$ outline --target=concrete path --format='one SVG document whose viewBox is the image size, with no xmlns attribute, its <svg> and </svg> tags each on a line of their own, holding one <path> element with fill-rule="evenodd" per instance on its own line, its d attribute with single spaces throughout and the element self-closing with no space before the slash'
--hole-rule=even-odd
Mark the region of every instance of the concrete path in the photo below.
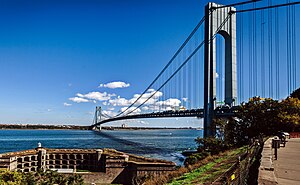
<svg viewBox="0 0 300 185">
<path fill-rule="evenodd" d="M 277 183 L 280 185 L 300 185 L 300 138 L 291 138 L 293 139 L 288 139 L 285 148 L 281 147 L 278 151 L 278 160 L 274 160 L 273 162 L 274 172 L 277 179 Z"/>
</svg>

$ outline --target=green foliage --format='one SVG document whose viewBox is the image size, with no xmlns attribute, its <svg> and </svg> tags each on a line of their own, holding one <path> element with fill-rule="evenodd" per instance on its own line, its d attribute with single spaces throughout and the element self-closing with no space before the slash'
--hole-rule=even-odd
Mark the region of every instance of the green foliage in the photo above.
<svg viewBox="0 0 300 185">
<path fill-rule="evenodd" d="M 253 97 L 247 103 L 242 103 L 239 108 L 237 116 L 233 118 L 219 118 L 214 120 L 214 127 L 218 128 L 217 138 L 222 138 L 222 140 L 215 140 L 211 139 L 205 140 L 198 140 L 199 146 L 204 145 L 204 149 L 206 149 L 205 144 L 210 147 L 212 147 L 207 150 L 217 151 L 219 145 L 221 151 L 223 146 L 229 147 L 233 146 L 238 147 L 249 143 L 250 139 L 259 137 L 261 135 L 269 136 L 276 135 L 280 131 L 292 132 L 293 131 L 300 131 L 300 100 L 297 98 L 289 97 L 285 100 L 279 101 L 271 99 L 267 99 L 258 97 Z M 292 93 L 293 97 L 294 95 L 300 92 L 299 89 Z"/>
<path fill-rule="evenodd" d="M 224 151 L 230 147 L 222 140 L 223 139 L 213 137 L 203 138 L 198 137 L 196 140 L 195 140 L 198 145 L 198 150 L 201 154 L 201 152 L 206 152 L 212 155 L 214 155 Z"/>
<path fill-rule="evenodd" d="M 48 171 L 44 172 L 42 171 L 26 173 L 18 172 L 14 171 L 10 171 L 4 170 L 6 171 L 0 171 L 0 184 L 3 185 L 51 185 L 55 184 L 64 185 L 83 185 L 83 180 L 81 176 L 77 174 L 66 176 L 53 171 Z"/>
<path fill-rule="evenodd" d="M 190 165 L 192 165 L 205 158 L 209 155 L 209 153 L 202 151 L 204 152 L 194 154 L 190 156 L 187 157 L 184 162 L 185 166 Z"/>
<path fill-rule="evenodd" d="M 240 107 L 237 117 L 233 119 L 229 119 L 225 125 L 225 134 L 224 138 L 226 144 L 232 144 L 238 146 L 248 143 L 251 138 L 255 138 L 260 135 L 264 135 L 269 136 L 276 135 L 280 131 L 292 132 L 293 131 L 300 131 L 300 100 L 297 98 L 293 98 L 289 97 L 285 100 L 279 101 L 271 99 L 264 99 L 259 97 L 255 97 L 250 99 L 248 103 L 243 103 Z"/>
</svg>

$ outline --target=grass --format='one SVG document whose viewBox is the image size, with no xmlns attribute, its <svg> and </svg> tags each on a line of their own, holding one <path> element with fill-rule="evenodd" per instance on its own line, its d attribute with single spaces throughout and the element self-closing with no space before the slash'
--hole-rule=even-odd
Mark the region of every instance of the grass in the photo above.
<svg viewBox="0 0 300 185">
<path fill-rule="evenodd" d="M 237 160 L 237 156 L 243 153 L 246 149 L 245 147 L 243 147 L 224 153 L 217 157 L 213 160 L 202 166 L 175 179 L 174 178 L 172 182 L 168 183 L 168 185 L 190 185 L 200 183 L 208 182 L 212 182 L 229 169 Z"/>
</svg>

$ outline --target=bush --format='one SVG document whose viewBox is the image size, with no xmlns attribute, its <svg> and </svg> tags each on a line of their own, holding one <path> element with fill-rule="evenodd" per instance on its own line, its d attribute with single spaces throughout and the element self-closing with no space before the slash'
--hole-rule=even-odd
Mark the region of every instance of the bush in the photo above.
<svg viewBox="0 0 300 185">
<path fill-rule="evenodd" d="M 3 170 L 5 171 L 0 171 L 0 184 L 3 185 L 37 185 L 42 184 L 46 185 L 48 184 L 73 185 L 81 185 L 83 184 L 83 180 L 81 176 L 77 174 L 69 176 L 68 177 L 53 171 L 48 171 L 44 172 L 42 171 L 26 173 L 11 171 Z"/>
<path fill-rule="evenodd" d="M 203 152 L 194 154 L 186 158 L 185 162 L 184 163 L 185 166 L 196 164 L 198 161 L 202 160 L 208 156 L 210 154 L 204 151 Z"/>
<path fill-rule="evenodd" d="M 219 154 L 217 153 L 223 152 L 229 148 L 229 146 L 221 139 L 213 137 L 203 138 L 199 138 L 199 137 L 195 140 L 198 145 L 198 151 L 201 152 L 199 153 L 206 152 L 212 155 Z"/>
</svg>

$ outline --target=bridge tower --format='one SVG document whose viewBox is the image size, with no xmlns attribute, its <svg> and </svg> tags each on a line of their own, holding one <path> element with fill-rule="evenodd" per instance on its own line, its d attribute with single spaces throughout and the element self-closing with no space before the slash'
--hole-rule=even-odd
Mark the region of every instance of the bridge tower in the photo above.
<svg viewBox="0 0 300 185">
<path fill-rule="evenodd" d="M 102 115 L 102 107 L 100 106 L 96 106 L 95 117 L 94 121 L 94 125 L 95 125 L 99 122 L 101 121 Z M 97 129 L 101 130 L 101 125 L 98 126 L 100 127 L 95 129 Z"/>
<path fill-rule="evenodd" d="M 236 21 L 235 8 L 229 7 L 217 8 L 222 6 L 224 6 L 209 2 L 205 8 L 205 45 L 204 68 L 204 133 L 204 137 L 215 136 L 214 129 L 212 125 L 216 100 L 216 43 L 215 34 L 219 34 L 223 36 L 225 40 L 225 104 L 230 106 L 234 106 L 237 98 L 237 85 L 236 62 Z"/>
</svg>

